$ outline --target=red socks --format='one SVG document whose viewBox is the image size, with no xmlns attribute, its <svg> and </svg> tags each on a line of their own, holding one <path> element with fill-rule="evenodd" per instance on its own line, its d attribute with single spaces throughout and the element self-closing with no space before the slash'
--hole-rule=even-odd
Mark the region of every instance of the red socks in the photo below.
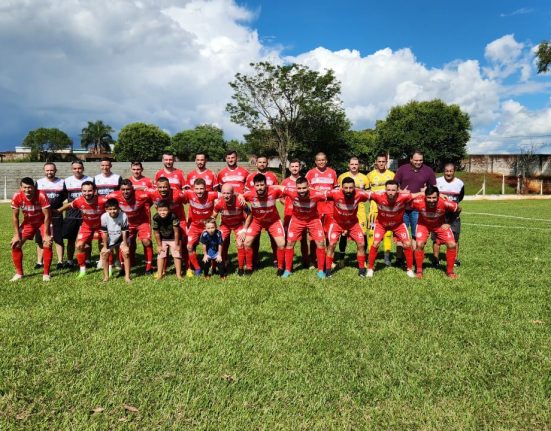
<svg viewBox="0 0 551 431">
<path fill-rule="evenodd" d="M 148 247 L 144 247 L 145 263 L 145 269 L 147 270 L 151 270 L 152 266 L 153 254 L 153 247 L 151 246 L 146 246 Z"/>
<path fill-rule="evenodd" d="M 449 247 L 446 251 L 447 269 L 447 273 L 450 274 L 454 272 L 454 267 L 457 255 L 457 249 L 449 249 Z"/>
<path fill-rule="evenodd" d="M 279 270 L 281 270 L 284 268 L 285 258 L 285 249 L 277 249 L 276 253 L 277 255 L 277 265 Z"/>
<path fill-rule="evenodd" d="M 22 275 L 23 275 L 23 253 L 21 248 L 12 248 L 11 252 L 14 265 L 16 269 L 17 274 Z"/>
<path fill-rule="evenodd" d="M 86 253 L 84 253 L 78 252 L 76 258 L 77 256 L 77 261 L 80 268 L 81 266 L 81 268 L 86 266 Z"/>
<path fill-rule="evenodd" d="M 378 249 L 373 246 L 371 246 L 369 251 L 368 262 L 368 269 L 373 269 L 377 255 Z"/>
<path fill-rule="evenodd" d="M 254 252 L 252 248 L 249 248 L 245 249 L 245 254 L 246 266 L 248 270 L 252 270 L 253 268 L 253 258 Z"/>
<path fill-rule="evenodd" d="M 324 271 L 325 257 L 325 248 L 316 248 L 317 266 L 318 271 Z M 330 267 L 326 268 L 330 270 Z"/>
<path fill-rule="evenodd" d="M 412 249 L 408 247 L 409 248 L 404 248 L 404 253 L 406 260 L 406 262 L 407 270 L 411 270 L 413 267 L 413 251 Z"/>
<path fill-rule="evenodd" d="M 357 255 L 358 268 L 362 269 L 365 268 L 365 262 L 366 258 L 365 255 Z"/>
<path fill-rule="evenodd" d="M 44 267 L 43 274 L 45 275 L 49 275 L 53 252 L 52 254 L 52 248 L 44 247 L 43 250 L 43 259 Z"/>
<path fill-rule="evenodd" d="M 334 260 L 334 258 L 335 257 L 326 255 L 325 262 L 325 267 L 330 270 Z"/>
<path fill-rule="evenodd" d="M 194 269 L 200 269 L 200 267 L 199 263 L 197 259 L 197 254 L 194 252 L 190 253 L 189 254 L 189 260 Z"/>
<path fill-rule="evenodd" d="M 245 258 L 245 249 L 242 247 L 238 248 L 237 249 L 237 253 L 238 265 L 239 269 L 243 269 L 244 268 Z M 227 261 L 227 250 L 226 248 L 225 256 L 226 260 L 225 258 L 224 261 Z"/>
<path fill-rule="evenodd" d="M 425 254 L 424 250 L 416 249 L 414 253 L 415 255 L 415 260 L 417 269 L 417 273 L 422 273 L 423 271 L 423 263 L 425 255 Z"/>
<path fill-rule="evenodd" d="M 285 269 L 290 272 L 292 271 L 293 262 L 294 254 L 294 248 L 286 248 L 285 251 Z"/>
</svg>

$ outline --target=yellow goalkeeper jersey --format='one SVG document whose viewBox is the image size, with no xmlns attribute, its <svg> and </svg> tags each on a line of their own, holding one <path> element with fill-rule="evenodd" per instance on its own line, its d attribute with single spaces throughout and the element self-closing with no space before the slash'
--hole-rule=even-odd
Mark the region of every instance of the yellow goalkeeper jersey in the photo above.
<svg viewBox="0 0 551 431">
<path fill-rule="evenodd" d="M 380 191 L 385 189 L 385 185 L 386 181 L 394 179 L 395 173 L 387 169 L 384 173 L 380 173 L 376 168 L 367 174 L 367 180 L 370 187 L 370 190 L 375 191 Z"/>
</svg>

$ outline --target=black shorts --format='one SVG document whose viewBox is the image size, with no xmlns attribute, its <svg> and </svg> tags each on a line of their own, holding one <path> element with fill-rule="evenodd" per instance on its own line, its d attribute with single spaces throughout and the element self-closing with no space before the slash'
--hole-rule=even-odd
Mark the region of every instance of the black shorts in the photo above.
<svg viewBox="0 0 551 431">
<path fill-rule="evenodd" d="M 51 233 L 54 243 L 61 245 L 63 245 L 63 217 L 53 217 L 51 223 L 51 227 L 52 231 Z M 42 237 L 39 229 L 35 235 L 34 239 L 36 244 L 41 245 L 43 241 Z"/>
<path fill-rule="evenodd" d="M 72 241 L 76 241 L 78 233 L 82 220 L 77 218 L 65 218 L 63 221 L 62 237 L 66 239 Z"/>
<path fill-rule="evenodd" d="M 450 227 L 454 236 L 455 242 L 459 241 L 461 226 L 461 221 L 459 217 L 458 217 L 452 221 L 451 222 L 447 221 L 450 225 Z M 433 231 L 431 234 L 431 238 L 433 242 L 436 242 L 436 235 Z"/>
</svg>

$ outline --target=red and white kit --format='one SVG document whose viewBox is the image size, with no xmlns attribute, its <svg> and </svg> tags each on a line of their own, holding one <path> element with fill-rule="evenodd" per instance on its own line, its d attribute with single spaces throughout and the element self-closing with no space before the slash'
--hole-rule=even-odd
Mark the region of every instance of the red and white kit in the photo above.
<svg viewBox="0 0 551 431">
<path fill-rule="evenodd" d="M 11 209 L 20 209 L 23 214 L 23 220 L 19 227 L 21 239 L 28 240 L 33 239 L 38 230 L 44 238 L 44 217 L 43 208 L 50 208 L 50 203 L 45 193 L 37 190 L 32 199 L 28 199 L 23 192 L 16 192 L 13 196 L 11 203 Z"/>
<path fill-rule="evenodd" d="M 249 211 L 250 211 L 246 204 L 242 204 L 235 198 L 232 204 L 228 204 L 224 199 L 218 199 L 215 204 L 214 210 L 221 215 L 221 222 L 219 228 L 222 234 L 224 240 L 229 236 L 232 231 L 237 239 L 237 232 L 243 229 L 245 220 Z"/>
<path fill-rule="evenodd" d="M 88 243 L 92 241 L 92 239 L 100 239 L 101 223 L 101 216 L 105 211 L 105 203 L 107 199 L 105 197 L 99 196 L 94 197 L 91 203 L 87 202 L 83 196 L 81 196 L 71 202 L 71 207 L 80 210 L 82 221 L 77 237 L 77 241 Z"/>
<path fill-rule="evenodd" d="M 330 244 L 334 244 L 338 242 L 340 237 L 344 231 L 348 231 L 348 236 L 354 240 L 359 245 L 364 245 L 365 241 L 363 231 L 358 221 L 357 214 L 359 203 L 368 201 L 372 194 L 371 192 L 358 190 L 356 188 L 354 196 L 350 199 L 347 199 L 341 190 L 332 190 L 327 193 L 327 197 L 334 201 L 333 219 L 328 231 L 328 237 Z"/>
<path fill-rule="evenodd" d="M 266 184 L 267 186 L 278 185 L 279 183 L 277 176 L 272 172 L 271 171 L 267 171 L 263 173 L 262 173 L 266 178 Z M 262 172 L 256 172 L 250 173 L 246 179 L 245 188 L 248 190 L 253 190 L 254 188 L 254 183 L 253 179 L 255 175 L 256 175 Z"/>
<path fill-rule="evenodd" d="M 249 172 L 245 168 L 237 166 L 235 169 L 229 169 L 227 166 L 218 172 L 217 183 L 221 186 L 225 184 L 231 184 L 233 187 L 235 193 L 243 193 L 245 189 L 245 185 Z"/>
<path fill-rule="evenodd" d="M 313 168 L 307 172 L 306 177 L 308 179 L 310 187 L 321 192 L 326 192 L 332 190 L 338 186 L 337 176 L 335 171 L 331 168 L 327 168 L 323 171 L 321 171 L 317 168 Z M 318 211 L 323 221 L 324 230 L 327 234 L 330 225 L 333 212 L 333 202 L 327 201 L 327 202 L 318 202 Z"/>
<path fill-rule="evenodd" d="M 147 188 L 153 188 L 153 184 L 150 178 L 148 177 L 143 176 L 139 179 L 134 178 L 136 177 L 131 176 L 129 179 L 132 183 L 134 189 L 137 190 L 143 190 Z"/>
<path fill-rule="evenodd" d="M 201 199 L 192 190 L 187 190 L 183 192 L 184 198 L 186 203 L 189 203 L 189 220 L 187 233 L 188 237 L 188 244 L 196 245 L 198 243 L 199 239 L 205 228 L 204 222 L 212 216 L 214 209 L 215 200 L 219 197 L 217 192 L 206 192 Z"/>
<path fill-rule="evenodd" d="M 176 168 L 172 171 L 167 171 L 164 167 L 155 174 L 154 178 L 155 182 L 161 177 L 166 177 L 169 181 L 171 188 L 175 189 L 180 190 L 185 186 L 186 182 L 184 174 L 182 170 Z"/>
<path fill-rule="evenodd" d="M 188 173 L 186 185 L 193 188 L 195 181 L 200 178 L 204 180 L 206 184 L 206 190 L 210 192 L 214 190 L 214 188 L 217 184 L 216 176 L 211 170 L 207 169 L 202 172 L 201 172 L 196 169 Z"/>
<path fill-rule="evenodd" d="M 184 204 L 186 200 L 182 192 L 173 188 L 170 193 L 168 198 L 162 197 L 157 190 L 153 189 L 147 189 L 145 191 L 151 200 L 153 205 L 157 205 L 158 202 L 163 199 L 168 199 L 170 205 L 170 209 L 173 214 L 179 219 L 180 223 L 180 227 L 184 235 L 187 231 L 187 225 Z"/>
<path fill-rule="evenodd" d="M 453 213 L 457 211 L 458 207 L 457 203 L 439 197 L 436 207 L 433 210 L 428 208 L 424 197 L 417 197 L 412 203 L 411 207 L 419 212 L 419 218 L 416 233 L 416 239 L 423 242 L 426 242 L 429 236 L 430 232 L 434 232 L 438 240 L 443 243 L 454 242 L 454 237 L 450 227 L 442 228 L 442 225 L 446 223 L 445 218 L 447 213 Z"/>
<path fill-rule="evenodd" d="M 274 237 L 284 237 L 284 229 L 276 205 L 277 199 L 281 197 L 283 193 L 280 189 L 268 188 L 264 197 L 259 197 L 254 189 L 244 193 L 244 197 L 251 205 L 251 209 L 253 217 L 252 221 L 247 231 L 247 236 L 255 236 L 259 235 L 262 229 L 266 230 Z"/>
<path fill-rule="evenodd" d="M 113 198 L 118 201 L 120 209 L 127 215 L 129 228 L 129 236 L 131 239 L 136 237 L 140 240 L 149 240 L 152 238 L 149 214 L 149 208 L 152 202 L 147 192 L 140 190 L 136 190 L 134 193 L 134 198 L 130 201 L 123 198 L 121 190 L 114 192 L 107 196 L 107 198 Z"/>
<path fill-rule="evenodd" d="M 411 193 L 398 193 L 394 202 L 390 202 L 385 191 L 379 192 L 372 192 L 370 198 L 377 204 L 378 210 L 378 214 L 375 225 L 374 236 L 375 240 L 381 240 L 387 231 L 392 231 L 395 238 L 399 241 L 406 241 L 410 239 L 409 233 L 407 228 L 403 221 L 403 217 L 406 207 L 413 199 Z"/>
<path fill-rule="evenodd" d="M 291 199 L 292 213 L 287 230 L 287 237 L 289 241 L 300 241 L 303 235 L 308 232 L 312 240 L 317 241 L 324 241 L 324 236 L 323 227 L 319 215 L 317 207 L 318 203 L 326 201 L 326 194 L 318 191 L 310 191 L 308 196 L 304 197 L 300 197 L 296 189 L 286 188 L 283 191 L 284 197 Z"/>
</svg>

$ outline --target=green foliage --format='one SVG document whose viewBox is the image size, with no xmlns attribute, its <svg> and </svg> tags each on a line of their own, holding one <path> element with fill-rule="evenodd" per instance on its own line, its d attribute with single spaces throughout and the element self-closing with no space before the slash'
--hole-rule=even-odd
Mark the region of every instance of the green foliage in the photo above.
<svg viewBox="0 0 551 431">
<path fill-rule="evenodd" d="M 376 127 L 378 150 L 388 151 L 392 157 L 399 160 L 408 158 L 414 150 L 421 150 L 424 154 L 425 162 L 438 170 L 444 162 L 450 162 L 459 163 L 466 154 L 466 145 L 470 138 L 471 123 L 468 114 L 462 112 L 458 105 L 449 105 L 438 99 L 422 102 L 413 101 L 405 105 L 393 107 L 385 120 L 377 122 Z"/>
<path fill-rule="evenodd" d="M 548 71 L 551 63 L 551 43 L 548 41 L 544 41 L 539 44 L 536 54 L 537 61 L 538 73 L 544 73 Z"/>
<path fill-rule="evenodd" d="M 235 80 L 229 83 L 234 92 L 232 98 L 234 103 L 229 103 L 226 108 L 230 115 L 232 121 L 248 128 L 250 132 L 250 142 L 256 145 L 261 137 L 264 141 L 262 145 L 266 151 L 271 150 L 278 156 L 282 163 L 282 174 L 289 156 L 295 156 L 307 149 L 328 147 L 335 150 L 338 143 L 336 139 L 347 130 L 349 125 L 345 118 L 340 99 L 340 84 L 331 70 L 323 74 L 311 70 L 305 66 L 297 64 L 285 65 L 274 65 L 268 62 L 251 63 L 254 72 L 250 75 L 236 74 Z"/>
<path fill-rule="evenodd" d="M 170 150 L 182 161 L 188 161 L 193 160 L 196 153 L 202 151 L 206 152 L 209 156 L 209 160 L 216 161 L 223 161 L 225 156 L 226 148 L 226 144 L 224 140 L 222 129 L 212 125 L 199 125 L 193 129 L 182 131 L 174 135 L 171 140 Z"/>
<path fill-rule="evenodd" d="M 31 152 L 30 159 L 33 161 L 53 161 L 57 159 L 55 152 L 57 151 L 71 148 L 72 142 L 66 133 L 56 128 L 39 128 L 29 132 L 23 141 L 22 145 L 30 148 Z"/>
<path fill-rule="evenodd" d="M 115 156 L 118 161 L 131 161 L 135 160 L 142 161 L 158 161 L 164 151 L 170 147 L 171 141 L 170 136 L 156 125 L 141 123 L 132 123 L 123 127 L 118 135 L 118 139 L 115 145 Z"/>
<path fill-rule="evenodd" d="M 115 144 L 111 134 L 114 133 L 114 129 L 100 120 L 93 122 L 88 121 L 88 125 L 82 129 L 80 137 L 81 137 L 81 147 L 87 149 L 94 154 L 107 153 L 111 152 L 112 145 Z"/>
<path fill-rule="evenodd" d="M 376 134 L 374 130 L 370 129 L 358 131 L 349 131 L 346 135 L 346 140 L 345 151 L 346 155 L 344 163 L 347 163 L 351 157 L 357 157 L 362 165 L 364 165 L 366 170 L 370 170 L 375 159 L 377 147 L 376 144 Z M 346 166 L 343 170 L 347 170 Z"/>
</svg>

